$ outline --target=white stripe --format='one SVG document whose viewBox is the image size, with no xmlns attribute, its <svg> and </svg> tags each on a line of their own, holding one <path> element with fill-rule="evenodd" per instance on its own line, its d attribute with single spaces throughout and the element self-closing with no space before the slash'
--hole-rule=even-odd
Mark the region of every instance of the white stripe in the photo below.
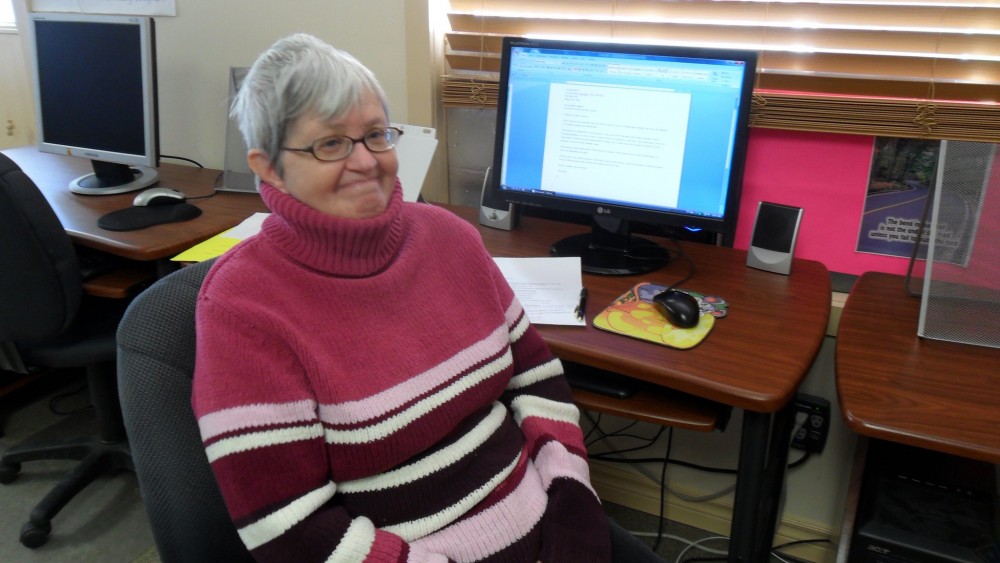
<svg viewBox="0 0 1000 563">
<path fill-rule="evenodd" d="M 375 539 L 376 531 L 373 523 L 365 517 L 360 517 L 353 520 L 341 541 L 327 560 L 330 563 L 354 563 L 364 560 L 370 551 Z"/>
<path fill-rule="evenodd" d="M 521 425 L 524 419 L 532 416 L 579 425 L 579 411 L 574 404 L 561 402 L 530 395 L 522 395 L 515 398 L 511 404 L 517 424 Z"/>
<path fill-rule="evenodd" d="M 512 355 L 509 348 L 503 356 L 455 381 L 450 385 L 434 394 L 412 405 L 394 416 L 375 424 L 362 428 L 347 430 L 326 429 L 326 441 L 331 444 L 364 444 L 382 439 L 396 432 L 450 401 L 463 392 L 477 385 L 509 367 L 512 363 Z"/>
<path fill-rule="evenodd" d="M 501 425 L 505 417 L 506 409 L 502 404 L 495 402 L 490 413 L 485 417 L 469 432 L 456 442 L 414 463 L 400 467 L 391 471 L 366 478 L 340 483 L 339 490 L 344 494 L 388 489 L 419 480 L 455 463 L 483 444 Z"/>
<path fill-rule="evenodd" d="M 562 365 L 558 358 L 553 358 L 552 360 L 522 373 L 512 378 L 507 387 L 509 389 L 518 389 L 526 387 L 538 382 L 555 377 L 563 373 Z"/>
<path fill-rule="evenodd" d="M 517 325 L 510 328 L 510 342 L 517 342 L 529 328 L 530 324 L 527 314 L 520 316 L 520 320 Z M 520 307 L 519 303 L 517 307 Z"/>
<path fill-rule="evenodd" d="M 297 426 L 288 428 L 276 429 L 240 435 L 218 441 L 206 447 L 206 451 L 209 462 L 212 463 L 221 458 L 230 455 L 258 448 L 291 443 L 299 441 L 322 438 L 323 432 L 322 425 L 317 423 L 306 426 Z"/>
<path fill-rule="evenodd" d="M 300 497 L 288 505 L 242 528 L 238 532 L 245 545 L 252 550 L 276 538 L 314 512 L 333 497 L 336 491 L 336 487 L 332 482 L 327 484 Z"/>
<path fill-rule="evenodd" d="M 468 495 L 449 507 L 429 516 L 385 527 L 385 530 L 398 535 L 408 542 L 423 537 L 444 527 L 460 518 L 485 498 L 504 480 L 513 472 L 517 465 L 520 455 L 519 453 L 510 464 L 486 483 L 473 491 Z"/>
</svg>

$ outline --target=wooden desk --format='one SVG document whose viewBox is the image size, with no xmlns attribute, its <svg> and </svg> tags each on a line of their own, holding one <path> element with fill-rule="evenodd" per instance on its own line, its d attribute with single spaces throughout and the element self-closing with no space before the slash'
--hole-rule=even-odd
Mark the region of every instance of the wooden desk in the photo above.
<svg viewBox="0 0 1000 563">
<path fill-rule="evenodd" d="M 745 409 L 730 547 L 730 561 L 768 561 L 777 515 L 777 503 L 783 482 L 792 425 L 790 401 L 814 360 L 824 337 L 830 312 L 831 290 L 828 270 L 819 262 L 795 259 L 790 277 L 747 268 L 745 251 L 684 242 L 683 247 L 692 258 L 697 269 L 683 287 L 727 299 L 730 315 L 717 321 L 706 340 L 691 350 L 675 350 L 603 331 L 593 327 L 537 326 L 556 356 L 569 360 L 605 369 L 710 400 Z M 581 226 L 524 217 L 518 229 L 507 231 L 478 226 L 486 246 L 494 256 L 548 256 L 548 245 L 562 237 L 584 231 Z M 688 274 L 689 262 L 680 259 L 661 270 L 640 276 L 583 276 L 589 292 L 586 314 L 588 321 L 630 287 L 643 280 L 670 284 Z M 447 207 L 477 226 L 476 209 Z M 628 400 L 621 402 L 623 416 L 630 416 Z M 660 410 L 663 417 L 670 416 L 668 404 Z M 656 409 L 641 405 L 645 412 Z"/>
<path fill-rule="evenodd" d="M 858 434 L 994 463 L 1000 463 L 1000 388 L 998 384 L 1000 349 L 921 338 L 917 336 L 920 298 L 907 295 L 902 276 L 867 272 L 857 281 L 846 302 L 839 326 L 836 350 L 836 374 L 839 399 L 848 426 Z"/>
<path fill-rule="evenodd" d="M 3 150 L 36 183 L 47 199 L 74 243 L 134 260 L 147 261 L 166 259 L 237 224 L 256 211 L 267 211 L 257 194 L 220 192 L 209 198 L 189 201 L 203 210 L 202 215 L 190 221 L 160 225 L 135 231 L 115 232 L 99 228 L 96 223 L 102 215 L 115 210 L 130 207 L 137 192 L 103 196 L 90 196 L 71 193 L 68 188 L 70 180 L 93 171 L 90 162 L 84 159 L 41 153 L 33 146 Z M 160 177 L 158 186 L 176 188 L 193 198 L 212 194 L 220 171 L 173 164 L 163 163 L 159 168 Z"/>
<path fill-rule="evenodd" d="M 852 534 L 857 522 L 869 448 L 879 446 L 872 438 L 900 443 L 995 464 L 1000 463 L 1000 387 L 997 383 L 1000 349 L 921 338 L 917 334 L 921 299 L 907 294 L 902 276 L 871 272 L 861 276 L 849 294 L 839 324 L 836 348 L 836 383 L 842 412 L 849 428 L 861 435 L 855 458 L 837 562 L 847 562 L 850 557 Z"/>
</svg>

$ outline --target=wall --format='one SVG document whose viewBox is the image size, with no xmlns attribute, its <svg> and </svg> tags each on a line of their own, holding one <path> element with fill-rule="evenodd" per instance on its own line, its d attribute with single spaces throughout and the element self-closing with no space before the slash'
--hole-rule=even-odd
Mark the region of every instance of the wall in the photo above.
<svg viewBox="0 0 1000 563">
<path fill-rule="evenodd" d="M 13 32 L 0 32 L 0 123 L 0 149 L 26 145 L 35 143 L 34 128 L 34 120 L 28 76 L 20 35 Z"/>
<path fill-rule="evenodd" d="M 796 256 L 824 262 L 830 271 L 856 275 L 869 271 L 879 271 L 904 274 L 909 260 L 905 258 L 856 252 L 857 244 L 867 189 L 874 143 L 872 136 L 804 132 L 753 128 L 750 135 L 743 186 L 742 201 L 734 247 L 748 248 L 758 202 L 762 200 L 802 207 L 804 211 L 795 252 Z"/>
<path fill-rule="evenodd" d="M 426 3 L 401 0 L 369 0 L 362 2 L 347 0 L 299 0 L 293 4 L 260 0 L 220 0 L 209 2 L 177 0 L 177 17 L 156 17 L 161 153 L 194 159 L 211 168 L 223 168 L 228 96 L 228 69 L 233 66 L 250 66 L 258 54 L 280 37 L 293 32 L 308 32 L 352 53 L 375 72 L 387 93 L 393 120 L 434 127 L 433 83 L 436 73 L 432 64 Z M 15 0 L 19 13 L 23 15 L 27 0 Z M 432 172 L 427 185 L 443 184 Z M 35 129 L 29 109 L 27 118 L 19 120 Z M 5 84 L 10 76 L 6 68 L 0 68 Z M 21 39 L 26 46 L 27 34 L 22 32 Z"/>
<path fill-rule="evenodd" d="M 824 341 L 816 361 L 800 388 L 800 392 L 827 398 L 831 404 L 830 432 L 823 452 L 813 455 L 803 464 L 787 473 L 780 524 L 776 532 L 775 544 L 798 540 L 838 539 L 848 487 L 856 437 L 846 426 L 840 417 L 833 370 L 835 338 L 829 337 Z M 666 481 L 672 493 L 667 496 L 666 518 L 728 536 L 733 495 L 728 491 L 717 498 L 690 500 L 678 497 L 712 497 L 735 484 L 735 476 L 728 474 L 707 472 L 672 464 L 667 467 Z M 639 465 L 601 464 L 593 472 L 594 484 L 602 498 L 655 514 L 659 506 L 658 482 L 662 463 L 644 463 Z M 671 459 L 714 468 L 736 468 L 743 412 L 736 408 L 725 432 L 708 433 L 674 430 Z M 814 544 L 789 552 L 810 561 L 833 562 L 837 548 L 831 544 Z M 643 423 L 629 427 L 627 420 L 604 416 L 601 421 L 602 429 L 628 428 L 627 434 L 653 436 L 658 427 Z M 665 435 L 651 448 L 627 454 L 631 458 L 658 458 L 666 451 L 667 441 Z M 590 448 L 591 451 L 633 447 L 640 443 L 635 439 L 617 438 Z M 793 449 L 788 456 L 790 464 L 799 459 L 804 453 Z"/>
</svg>

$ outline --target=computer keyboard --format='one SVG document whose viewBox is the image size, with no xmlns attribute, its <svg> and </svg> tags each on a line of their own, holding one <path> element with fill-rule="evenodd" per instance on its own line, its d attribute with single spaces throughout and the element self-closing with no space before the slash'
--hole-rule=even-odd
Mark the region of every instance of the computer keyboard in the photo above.
<svg viewBox="0 0 1000 563">
<path fill-rule="evenodd" d="M 580 364 L 563 360 L 565 376 L 570 386 L 574 388 L 622 399 L 626 399 L 634 395 L 642 385 L 640 381 L 618 374 Z"/>
</svg>

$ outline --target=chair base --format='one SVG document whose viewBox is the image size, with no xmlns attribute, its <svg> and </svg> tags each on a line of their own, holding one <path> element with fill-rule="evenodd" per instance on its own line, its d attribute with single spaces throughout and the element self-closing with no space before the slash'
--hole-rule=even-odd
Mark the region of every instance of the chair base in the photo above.
<svg viewBox="0 0 1000 563">
<path fill-rule="evenodd" d="M 51 527 L 51 519 L 73 498 L 88 485 L 103 475 L 116 473 L 123 470 L 134 471 L 130 449 L 126 440 L 107 445 L 95 437 L 85 437 L 56 443 L 19 445 L 8 449 L 0 459 L 0 483 L 6 484 L 15 480 L 23 462 L 57 459 L 81 460 L 31 511 L 28 522 L 22 527 L 20 540 L 25 547 L 36 548 L 46 543 Z"/>
</svg>

